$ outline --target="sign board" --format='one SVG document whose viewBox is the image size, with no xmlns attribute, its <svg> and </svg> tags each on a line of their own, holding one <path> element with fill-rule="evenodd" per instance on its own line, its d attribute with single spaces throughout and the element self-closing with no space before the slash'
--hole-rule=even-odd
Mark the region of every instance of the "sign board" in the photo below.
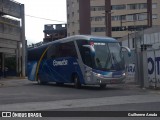
<svg viewBox="0 0 160 120">
<path fill-rule="evenodd" d="M 148 51 L 147 54 L 148 68 L 148 78 L 149 86 L 156 87 L 160 87 L 160 50 L 156 50 L 154 51 Z"/>
<path fill-rule="evenodd" d="M 156 73 L 156 87 L 160 87 L 160 50 L 156 50 L 158 51 L 155 51 L 155 59 L 156 65 L 155 67 L 156 71 L 155 69 Z"/>
<path fill-rule="evenodd" d="M 135 76 L 135 64 L 130 64 L 126 65 L 126 74 L 128 79 L 130 79 L 134 80 Z"/>
</svg>

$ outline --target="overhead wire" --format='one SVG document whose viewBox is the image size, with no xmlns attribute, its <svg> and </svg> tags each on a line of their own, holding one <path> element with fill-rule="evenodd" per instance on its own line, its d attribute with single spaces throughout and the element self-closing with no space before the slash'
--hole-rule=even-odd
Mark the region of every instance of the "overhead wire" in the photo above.
<svg viewBox="0 0 160 120">
<path fill-rule="evenodd" d="M 60 22 L 66 23 L 66 21 L 55 20 L 46 18 L 34 16 L 33 15 L 29 15 L 25 14 L 25 16 L 26 16 L 39 19 L 47 20 L 51 21 Z"/>
</svg>

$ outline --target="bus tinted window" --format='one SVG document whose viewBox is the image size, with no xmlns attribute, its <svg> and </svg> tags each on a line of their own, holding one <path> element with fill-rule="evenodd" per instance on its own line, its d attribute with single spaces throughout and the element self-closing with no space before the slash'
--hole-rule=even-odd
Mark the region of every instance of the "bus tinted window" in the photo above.
<svg viewBox="0 0 160 120">
<path fill-rule="evenodd" d="M 48 59 L 52 58 L 56 59 L 54 58 L 63 57 L 77 57 L 77 55 L 75 47 L 74 42 L 69 42 L 65 43 L 57 44 L 51 46 L 48 51 L 47 55 Z"/>
<path fill-rule="evenodd" d="M 59 57 L 59 50 L 58 52 L 59 48 L 59 45 L 57 44 L 52 44 L 54 45 L 50 46 L 49 50 L 48 48 L 47 57 L 48 59 L 52 58 L 56 58 Z"/>
<path fill-rule="evenodd" d="M 75 42 L 69 42 L 65 43 L 61 43 L 59 47 L 59 54 L 60 56 L 58 57 L 77 57 L 76 49 L 74 43 Z"/>
<path fill-rule="evenodd" d="M 81 56 L 84 63 L 85 64 L 91 67 L 92 67 L 92 59 L 90 53 L 90 49 L 88 48 L 83 47 L 83 45 L 87 45 L 88 43 L 88 41 L 86 40 L 78 40 L 77 43 Z"/>
<path fill-rule="evenodd" d="M 40 60 L 41 57 L 44 52 L 47 48 L 47 46 L 43 46 L 39 48 L 33 48 L 28 50 L 28 61 L 36 61 Z M 43 59 L 47 58 L 46 57 L 46 54 L 44 54 Z"/>
</svg>

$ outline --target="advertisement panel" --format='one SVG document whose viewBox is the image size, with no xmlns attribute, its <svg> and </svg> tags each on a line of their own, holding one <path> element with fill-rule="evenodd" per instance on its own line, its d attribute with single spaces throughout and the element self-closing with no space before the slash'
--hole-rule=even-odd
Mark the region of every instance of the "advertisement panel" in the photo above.
<svg viewBox="0 0 160 120">
<path fill-rule="evenodd" d="M 155 53 L 155 64 L 156 66 L 155 65 L 156 77 L 156 87 L 160 87 L 160 50 L 156 50 Z"/>
<path fill-rule="evenodd" d="M 156 83 L 155 72 L 155 55 L 154 51 L 148 51 L 147 53 L 147 57 L 148 61 L 147 59 L 148 63 L 148 78 L 149 86 L 155 87 Z"/>
<path fill-rule="evenodd" d="M 135 64 L 129 64 L 127 65 L 126 66 L 126 70 L 127 78 L 131 79 L 131 77 L 134 81 L 135 75 Z"/>
</svg>

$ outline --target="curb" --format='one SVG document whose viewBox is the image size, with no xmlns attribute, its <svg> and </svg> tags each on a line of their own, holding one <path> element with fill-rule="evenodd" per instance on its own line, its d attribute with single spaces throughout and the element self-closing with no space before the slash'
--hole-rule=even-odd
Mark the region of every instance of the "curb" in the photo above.
<svg viewBox="0 0 160 120">
<path fill-rule="evenodd" d="M 25 77 L 7 77 L 5 78 L 1 78 L 0 81 L 15 80 L 24 80 L 29 78 Z"/>
</svg>

